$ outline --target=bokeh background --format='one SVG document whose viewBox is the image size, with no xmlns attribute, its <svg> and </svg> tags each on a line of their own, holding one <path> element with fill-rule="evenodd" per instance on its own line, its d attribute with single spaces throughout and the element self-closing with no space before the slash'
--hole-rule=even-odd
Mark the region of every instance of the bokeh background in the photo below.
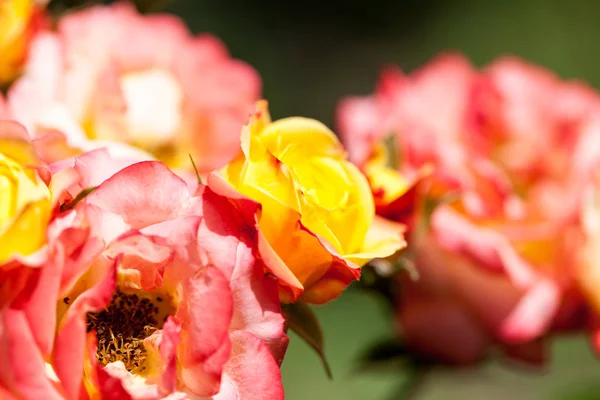
<svg viewBox="0 0 600 400">
<path fill-rule="evenodd" d="M 504 54 L 514 54 L 551 69 L 563 78 L 580 78 L 600 88 L 600 2 L 581 0 L 370 0 L 366 2 L 304 0 L 298 1 L 253 0 L 172 0 L 161 8 L 181 16 L 193 32 L 212 32 L 224 40 L 235 57 L 248 61 L 261 73 L 264 83 L 264 96 L 269 100 L 273 118 L 297 115 L 317 118 L 333 128 L 336 102 L 345 95 L 370 93 L 382 65 L 394 63 L 409 71 L 425 63 L 440 51 L 457 50 L 467 55 L 475 65 L 481 66 Z M 365 347 L 374 341 L 394 335 L 390 316 L 381 300 L 351 287 L 342 298 L 316 310 L 326 335 L 326 350 L 334 375 L 334 381 L 327 380 L 317 357 L 294 335 L 282 369 L 287 400 L 349 399 L 388 400 L 404 398 L 399 390 L 407 377 L 400 369 L 387 368 L 377 372 L 357 372 L 357 359 Z M 600 399 L 600 366 L 582 337 L 570 337 L 556 342 L 553 348 L 554 362 L 541 372 L 492 363 L 476 369 L 457 371 L 434 369 L 425 376 L 419 389 L 412 398 L 422 400 L 445 399 L 520 399 L 583 400 Z"/>
</svg>

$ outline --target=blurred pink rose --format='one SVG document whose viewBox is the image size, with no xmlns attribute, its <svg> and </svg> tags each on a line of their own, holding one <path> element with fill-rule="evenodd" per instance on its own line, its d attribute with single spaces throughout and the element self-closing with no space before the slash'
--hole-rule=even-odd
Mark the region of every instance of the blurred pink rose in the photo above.
<svg viewBox="0 0 600 400">
<path fill-rule="evenodd" d="M 163 398 L 184 399 L 201 397 L 219 399 L 284 399 L 279 367 L 287 346 L 276 283 L 264 275 L 264 267 L 257 257 L 255 220 L 256 202 L 231 200 L 203 185 L 191 194 L 187 184 L 162 164 L 152 161 L 132 164 L 106 179 L 96 176 L 97 170 L 85 167 L 103 160 L 102 152 L 93 156 L 83 155 L 71 165 L 54 172 L 54 177 L 64 170 L 79 177 L 75 182 L 99 180 L 99 186 L 73 209 L 59 215 L 49 233 L 49 245 L 54 258 L 33 272 L 12 277 L 12 283 L 0 287 L 11 296 L 0 312 L 0 342 L 5 366 L 0 373 L 0 393 L 6 392 L 22 398 L 77 399 L 89 398 L 156 399 Z"/>
<path fill-rule="evenodd" d="M 413 230 L 412 237 L 417 267 L 423 274 L 420 282 L 404 282 L 397 313 L 407 340 L 447 361 L 468 362 L 483 358 L 494 344 L 499 344 L 511 355 L 530 361 L 540 361 L 543 357 L 540 339 L 552 328 L 569 328 L 581 325 L 580 315 L 575 312 L 582 306 L 576 275 L 577 257 L 582 236 L 579 215 L 584 191 L 599 161 L 600 104 L 598 95 L 582 83 L 561 81 L 549 72 L 513 58 L 502 58 L 479 72 L 458 54 L 443 54 L 408 77 L 395 68 L 387 68 L 374 95 L 344 99 L 338 109 L 340 130 L 352 159 L 364 169 L 371 183 L 379 214 L 402 221 L 411 215 L 422 216 L 424 198 L 443 200 L 445 195 L 456 195 L 455 199 L 446 198 L 434 211 L 426 234 Z M 381 154 L 398 153 L 399 164 L 392 166 Z M 397 148 L 386 148 L 380 144 L 394 136 Z M 422 174 L 423 168 L 431 168 L 432 173 Z"/>
<path fill-rule="evenodd" d="M 139 15 L 132 4 L 120 3 L 109 6 L 98 6 L 71 13 L 61 19 L 56 33 L 49 32 L 39 35 L 33 43 L 24 74 L 9 91 L 8 102 L 14 117 L 34 132 L 56 130 L 65 134 L 71 147 L 86 150 L 104 146 L 111 141 L 138 147 L 146 153 L 148 159 L 154 157 L 174 168 L 191 169 L 188 154 L 192 155 L 200 171 L 205 172 L 221 167 L 234 157 L 239 147 L 239 133 L 261 93 L 261 79 L 252 67 L 230 57 L 224 45 L 216 38 L 207 34 L 192 36 L 180 19 L 166 14 Z"/>
</svg>

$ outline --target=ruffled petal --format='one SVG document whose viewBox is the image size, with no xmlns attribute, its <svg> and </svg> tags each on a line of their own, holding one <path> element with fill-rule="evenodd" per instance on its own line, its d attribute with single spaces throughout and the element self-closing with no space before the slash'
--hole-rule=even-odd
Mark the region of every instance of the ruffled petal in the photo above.
<svg viewBox="0 0 600 400">
<path fill-rule="evenodd" d="M 186 183 L 161 163 L 152 161 L 148 161 L 135 164 L 125 168 L 107 180 L 86 198 L 86 202 L 118 215 L 134 229 L 140 229 L 153 224 L 176 218 L 182 214 L 190 202 L 190 196 Z"/>
<path fill-rule="evenodd" d="M 259 339 L 250 333 L 242 331 L 236 331 L 231 334 L 232 348 L 232 354 L 223 371 L 223 377 L 218 394 L 211 398 L 215 400 L 259 400 L 268 399 L 276 400 L 285 398 L 281 379 L 281 373 L 278 365 L 273 358 L 267 346 Z"/>
<path fill-rule="evenodd" d="M 231 343 L 228 336 L 233 310 L 232 298 L 228 281 L 218 269 L 212 266 L 208 266 L 184 283 L 181 303 L 175 317 L 180 320 L 182 325 L 181 340 L 179 356 L 182 367 L 181 378 L 186 387 L 197 396 L 209 396 L 214 394 L 218 391 L 223 367 L 230 355 Z"/>
</svg>

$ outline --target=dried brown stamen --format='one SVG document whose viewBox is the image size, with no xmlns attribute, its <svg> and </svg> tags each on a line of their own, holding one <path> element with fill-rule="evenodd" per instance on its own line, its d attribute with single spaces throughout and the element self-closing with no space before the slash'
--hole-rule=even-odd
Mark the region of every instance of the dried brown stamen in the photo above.
<svg viewBox="0 0 600 400">
<path fill-rule="evenodd" d="M 87 314 L 87 324 L 88 332 L 95 330 L 98 341 L 96 357 L 100 363 L 105 365 L 112 362 L 121 361 L 127 370 L 133 373 L 143 372 L 145 368 L 146 350 L 143 344 L 143 340 L 157 330 L 161 329 L 168 315 L 163 315 L 154 303 L 158 297 L 151 298 L 136 294 L 127 294 L 117 288 L 108 307 L 100 312 Z"/>
</svg>

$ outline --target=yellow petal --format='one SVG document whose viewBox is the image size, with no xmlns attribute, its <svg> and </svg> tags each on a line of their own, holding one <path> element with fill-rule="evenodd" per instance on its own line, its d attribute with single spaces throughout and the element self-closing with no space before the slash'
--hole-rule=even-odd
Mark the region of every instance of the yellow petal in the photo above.
<svg viewBox="0 0 600 400">
<path fill-rule="evenodd" d="M 5 262 L 16 254 L 27 255 L 32 254 L 44 244 L 46 239 L 46 229 L 50 216 L 50 203 L 48 199 L 43 199 L 26 206 L 22 211 L 0 235 L 0 263 Z"/>
<path fill-rule="evenodd" d="M 340 159 L 344 157 L 345 153 L 334 133 L 322 123 L 312 119 L 297 117 L 292 117 L 279 120 L 269 124 L 264 128 L 260 134 L 260 139 L 263 144 L 271 153 L 285 164 L 290 165 L 300 162 L 308 158 L 320 156 L 331 157 Z"/>
<path fill-rule="evenodd" d="M 392 255 L 407 246 L 403 234 L 406 228 L 402 225 L 385 219 L 378 216 L 376 216 L 367 233 L 363 249 L 360 253 L 348 255 L 345 258 L 354 263 L 361 266 L 375 258 L 384 258 Z"/>
</svg>

